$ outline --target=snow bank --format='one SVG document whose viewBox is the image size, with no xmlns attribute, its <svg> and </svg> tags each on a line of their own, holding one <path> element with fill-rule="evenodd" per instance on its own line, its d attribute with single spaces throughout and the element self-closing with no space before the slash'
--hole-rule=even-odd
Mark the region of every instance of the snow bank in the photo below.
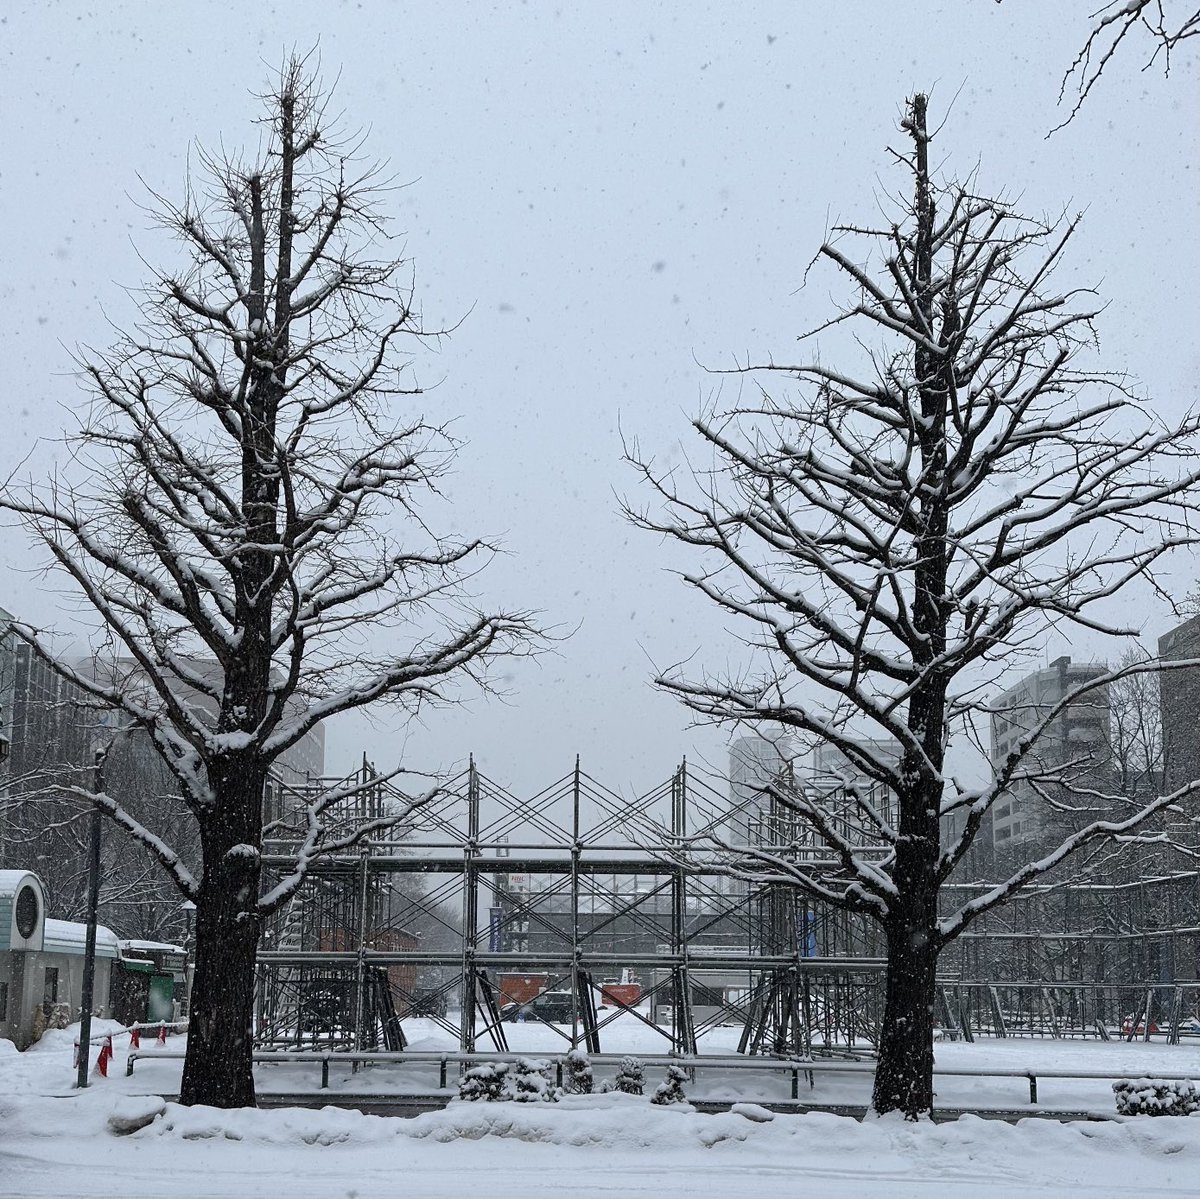
<svg viewBox="0 0 1200 1199">
<path fill-rule="evenodd" d="M 444 1109 L 409 1119 L 375 1116 L 337 1108 L 228 1111 L 166 1103 L 156 1098 L 95 1093 L 67 1098 L 31 1098 L 7 1105 L 13 1134 L 54 1137 L 69 1127 L 73 1138 L 121 1135 L 138 1142 L 222 1141 L 240 1144 L 248 1154 L 257 1146 L 318 1147 L 340 1145 L 363 1147 L 417 1141 L 445 1144 L 493 1139 L 608 1152 L 635 1152 L 654 1161 L 665 1155 L 716 1149 L 801 1160 L 809 1155 L 857 1160 L 882 1156 L 910 1162 L 993 1162 L 1001 1172 L 1026 1171 L 1032 1161 L 1080 1162 L 1084 1158 L 1128 1161 L 1134 1158 L 1172 1156 L 1193 1171 L 1200 1163 L 1200 1117 L 1177 1117 L 1086 1123 L 1031 1118 L 1014 1124 L 968 1116 L 952 1122 L 909 1124 L 896 1117 L 862 1122 L 826 1113 L 778 1116 L 752 1103 L 726 1113 L 706 1115 L 682 1105 L 654 1106 L 645 1098 L 618 1093 L 564 1096 L 558 1105 L 452 1102 Z"/>
<path fill-rule="evenodd" d="M 423 1199 L 458 1199 L 477 1190 L 499 1199 L 543 1193 L 549 1175 L 587 1180 L 578 1193 L 590 1199 L 647 1187 L 667 1199 L 717 1193 L 752 1194 L 761 1199 L 794 1194 L 798 1184 L 819 1195 L 905 1199 L 918 1192 L 932 1199 L 1005 1199 L 1081 1192 L 1095 1199 L 1142 1193 L 1193 1195 L 1200 1168 L 1200 1116 L 1063 1124 L 1033 1117 L 1013 1125 L 969 1116 L 947 1124 L 907 1124 L 896 1118 L 863 1122 L 824 1113 L 775 1115 L 756 1102 L 739 1103 L 730 1112 L 706 1116 L 685 1105 L 653 1106 L 648 1097 L 623 1094 L 564 1095 L 559 1103 L 452 1103 L 445 1109 L 410 1119 L 370 1116 L 339 1108 L 231 1111 L 168 1104 L 148 1091 L 178 1087 L 178 1062 L 142 1063 L 132 1079 L 120 1072 L 82 1092 L 71 1089 L 71 1029 L 49 1035 L 41 1050 L 20 1055 L 0 1041 L 0 1118 L 7 1171 L 0 1193 L 30 1199 L 61 1199 L 65 1194 L 110 1199 L 153 1193 L 164 1177 L 181 1199 L 285 1193 L 294 1199 L 345 1193 L 347 1178 L 364 1199 L 395 1195 L 397 1183 Z M 1127 1047 L 1104 1060 L 1149 1064 L 1149 1058 Z M 1011 1052 L 1037 1056 L 1030 1047 L 1011 1046 Z"/>
</svg>

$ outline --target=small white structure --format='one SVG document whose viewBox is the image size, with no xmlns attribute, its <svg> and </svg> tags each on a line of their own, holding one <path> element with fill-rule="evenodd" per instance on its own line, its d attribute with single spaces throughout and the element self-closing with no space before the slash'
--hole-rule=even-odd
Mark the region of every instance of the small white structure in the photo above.
<svg viewBox="0 0 1200 1199">
<path fill-rule="evenodd" d="M 29 1046 L 56 1016 L 75 1021 L 80 1013 L 87 925 L 47 918 L 44 887 L 36 874 L 21 870 L 0 870 L 0 1037 L 11 1039 L 21 1050 Z M 109 1007 L 110 962 L 118 958 L 118 941 L 109 928 L 97 927 L 94 1009 L 102 1013 Z"/>
</svg>

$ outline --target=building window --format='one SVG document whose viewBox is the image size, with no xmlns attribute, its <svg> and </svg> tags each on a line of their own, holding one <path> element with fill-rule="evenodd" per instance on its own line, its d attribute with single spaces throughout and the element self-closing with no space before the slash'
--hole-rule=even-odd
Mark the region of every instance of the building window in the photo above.
<svg viewBox="0 0 1200 1199">
<path fill-rule="evenodd" d="M 49 967 L 45 969 L 43 1003 L 47 1005 L 58 1003 L 59 987 L 59 968 Z"/>
<path fill-rule="evenodd" d="M 0 1022 L 7 1022 L 8 992 L 9 985 L 7 981 L 0 981 Z"/>
</svg>

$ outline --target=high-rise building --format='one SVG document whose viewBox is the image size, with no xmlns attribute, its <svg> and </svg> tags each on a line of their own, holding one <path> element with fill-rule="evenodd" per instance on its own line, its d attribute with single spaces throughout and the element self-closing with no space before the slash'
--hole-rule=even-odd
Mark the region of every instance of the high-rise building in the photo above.
<svg viewBox="0 0 1200 1199">
<path fill-rule="evenodd" d="M 34 869 L 44 882 L 56 910 L 66 916 L 81 916 L 85 909 L 88 847 L 87 824 L 78 818 L 85 809 L 71 787 L 91 784 L 94 751 L 106 746 L 105 787 L 131 816 L 173 847 L 190 866 L 198 865 L 197 831 L 166 762 L 144 732 L 117 737 L 118 715 L 101 707 L 83 688 L 65 678 L 9 629 L 13 618 L 0 608 L 0 730 L 9 740 L 9 759 L 0 769 L 0 868 Z M 103 839 L 101 908 L 103 919 L 125 935 L 154 939 L 177 934 L 170 921 L 179 922 L 179 898 L 167 877 L 146 869 L 146 856 L 131 840 L 106 832 Z M 303 788 L 324 774 L 324 729 L 319 725 L 277 759 L 274 774 L 287 787 Z M 103 676 L 130 692 L 136 687 L 150 703 L 152 692 L 139 666 L 129 660 L 105 666 Z M 173 693 L 203 719 L 215 715 L 215 702 L 199 688 L 178 679 Z M 200 677 L 216 677 L 216 664 L 193 661 L 192 666 Z M 121 881 L 127 881 L 120 907 L 109 907 L 108 892 L 122 890 Z M 98 669 L 93 660 L 72 663 L 81 674 Z"/>
<path fill-rule="evenodd" d="M 1164 670 L 1159 677 L 1160 712 L 1165 770 L 1166 789 L 1171 792 L 1200 777 L 1200 666 Z M 1164 661 L 1200 660 L 1200 616 L 1195 616 L 1165 634 L 1158 640 L 1159 654 Z"/>
<path fill-rule="evenodd" d="M 763 825 L 771 809 L 770 798 L 766 788 L 790 769 L 794 759 L 792 740 L 785 734 L 777 737 L 750 735 L 738 738 L 731 743 L 729 753 L 729 776 L 731 816 L 727 825 L 729 839 L 736 844 L 770 841 L 771 837 L 764 835 Z"/>
<path fill-rule="evenodd" d="M 841 748 L 831 742 L 821 742 L 813 751 L 810 778 L 805 782 L 813 791 L 822 796 L 822 806 L 829 811 L 841 836 L 853 844 L 870 846 L 881 842 L 879 830 L 867 809 L 894 827 L 897 820 L 897 801 L 892 790 L 872 777 Z M 901 745 L 892 738 L 877 739 L 857 738 L 852 743 L 868 759 L 890 767 L 900 762 Z"/>
<path fill-rule="evenodd" d="M 301 787 L 324 776 L 325 767 L 325 729 L 320 722 L 295 744 L 280 754 L 273 764 L 273 770 L 286 787 Z M 216 700 L 199 686 L 182 678 L 176 678 L 171 685 L 171 691 L 204 724 L 215 725 L 218 707 Z M 120 659 L 104 666 L 104 677 L 129 692 L 135 688 L 145 692 L 150 703 L 150 684 L 141 666 L 130 659 Z M 220 668 L 214 660 L 190 658 L 187 669 L 197 678 L 213 684 L 218 691 L 221 678 Z M 294 701 L 284 711 L 294 711 L 300 705 Z"/>
<path fill-rule="evenodd" d="M 813 781 L 817 787 L 841 790 L 848 786 L 873 786 L 876 782 L 839 747 L 831 742 L 822 742 L 814 749 L 812 757 Z M 853 745 L 862 751 L 864 757 L 893 767 L 900 761 L 901 744 L 893 739 L 871 739 L 861 738 L 853 740 Z"/>
<path fill-rule="evenodd" d="M 1200 665 L 1164 670 L 1158 677 L 1163 763 L 1162 784 L 1166 793 L 1174 792 L 1200 778 Z M 1159 638 L 1159 657 L 1165 661 L 1200 660 L 1200 617 L 1196 615 Z M 1171 840 L 1192 850 L 1200 847 L 1200 835 L 1192 821 L 1173 812 L 1166 812 L 1163 817 L 1165 830 Z"/>
<path fill-rule="evenodd" d="M 1059 778 L 1042 785 L 1070 804 L 1072 788 L 1105 782 L 1110 754 L 1108 691 L 1103 685 L 1070 702 L 1047 722 L 1023 761 L 1026 772 L 1044 767 Z M 1059 657 L 1043 670 L 1030 674 L 995 699 L 991 725 L 990 757 L 993 770 L 998 770 L 1024 737 L 1037 730 L 1053 708 L 1074 690 L 1107 671 L 1106 665 L 1095 663 L 1072 663 L 1070 656 Z M 997 800 L 992 809 L 993 846 L 998 850 L 1037 841 L 1065 827 L 1070 820 L 1045 800 L 1031 781 L 1017 780 Z"/>
</svg>

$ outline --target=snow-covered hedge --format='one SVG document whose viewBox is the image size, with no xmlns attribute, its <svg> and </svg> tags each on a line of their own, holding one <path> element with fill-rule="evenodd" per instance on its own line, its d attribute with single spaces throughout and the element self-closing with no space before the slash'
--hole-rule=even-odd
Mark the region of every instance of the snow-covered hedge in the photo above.
<svg viewBox="0 0 1200 1199">
<path fill-rule="evenodd" d="M 543 1060 L 521 1058 L 516 1061 L 515 1072 L 511 1075 L 512 1089 L 512 1098 L 517 1102 L 557 1102 L 561 1096 L 561 1092 L 551 1082 L 551 1065 Z"/>
<path fill-rule="evenodd" d="M 652 1104 L 663 1106 L 675 1103 L 687 1103 L 687 1098 L 684 1089 L 684 1084 L 690 1080 L 687 1071 L 682 1067 L 670 1064 L 667 1068 L 666 1078 L 657 1088 L 651 1099 Z"/>
<path fill-rule="evenodd" d="M 470 1068 L 464 1072 L 459 1081 L 459 1098 L 470 1101 L 499 1101 L 509 1098 L 505 1088 L 505 1084 L 509 1067 L 507 1063 L 484 1063 Z"/>
<path fill-rule="evenodd" d="M 1148 1078 L 1120 1079 L 1112 1084 L 1116 1099 L 1117 1112 L 1122 1115 L 1181 1116 L 1200 1112 L 1200 1093 L 1193 1082 Z"/>
<path fill-rule="evenodd" d="M 591 1094 L 594 1089 L 594 1075 L 590 1058 L 580 1050 L 572 1049 L 565 1057 L 566 1074 L 564 1080 L 564 1088 L 567 1094 Z"/>
<path fill-rule="evenodd" d="M 618 1072 L 615 1079 L 616 1090 L 623 1093 L 642 1096 L 644 1089 L 644 1064 L 636 1057 L 627 1055 L 622 1058 Z"/>
</svg>

